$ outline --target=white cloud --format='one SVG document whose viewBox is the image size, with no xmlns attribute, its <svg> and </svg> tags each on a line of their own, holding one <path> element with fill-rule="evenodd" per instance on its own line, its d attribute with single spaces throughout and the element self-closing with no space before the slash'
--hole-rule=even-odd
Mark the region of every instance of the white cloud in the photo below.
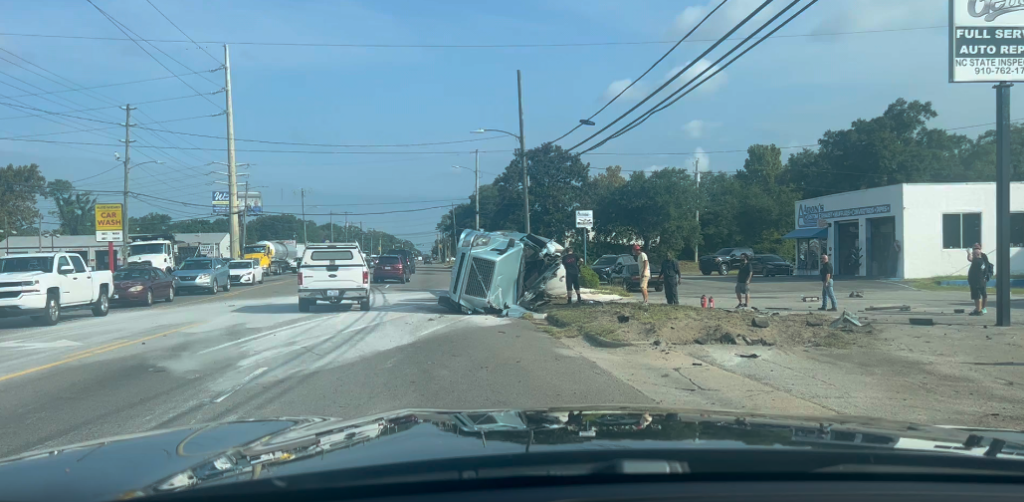
<svg viewBox="0 0 1024 502">
<path fill-rule="evenodd" d="M 710 170 L 710 158 L 703 148 L 698 147 L 694 149 L 694 154 L 687 159 L 688 164 L 684 167 L 687 169 L 692 169 L 696 162 L 701 172 Z"/>
<path fill-rule="evenodd" d="M 602 101 L 609 101 L 615 97 L 632 83 L 632 79 L 623 79 L 614 81 L 609 85 L 602 95 Z M 622 100 L 633 100 L 640 99 L 641 95 L 642 95 L 641 86 L 637 85 L 629 88 L 619 99 Z"/>
<path fill-rule="evenodd" d="M 859 0 L 855 2 L 843 2 L 823 5 L 815 17 L 824 19 L 813 29 L 812 33 L 828 33 L 945 25 L 947 21 L 948 11 L 942 8 L 936 9 L 934 0 L 902 0 L 898 2 L 887 0 Z M 819 9 L 811 8 L 808 13 Z"/>
<path fill-rule="evenodd" d="M 686 123 L 683 127 L 684 132 L 691 138 L 698 138 L 702 136 L 704 132 L 705 126 L 704 121 L 698 119 L 694 119 Z"/>
<path fill-rule="evenodd" d="M 732 0 L 727 3 L 713 15 L 691 35 L 689 39 L 698 40 L 716 39 L 724 34 L 757 8 L 764 0 Z M 670 30 L 670 35 L 680 37 L 687 33 L 721 2 L 717 0 L 709 0 L 706 4 L 687 7 L 676 18 Z M 740 36 L 748 34 L 778 11 L 781 6 L 769 5 L 733 35 Z"/>
<path fill-rule="evenodd" d="M 700 75 L 695 84 L 701 82 L 717 70 L 717 67 L 712 67 L 711 63 L 705 59 L 701 59 L 695 63 L 679 77 L 674 81 L 670 88 L 674 90 L 678 89 L 686 83 Z M 722 71 L 702 84 L 695 92 L 711 93 L 716 91 L 725 85 L 728 79 L 726 72 Z M 688 62 L 673 68 L 665 75 L 663 81 L 666 81 L 691 63 Z"/>
</svg>

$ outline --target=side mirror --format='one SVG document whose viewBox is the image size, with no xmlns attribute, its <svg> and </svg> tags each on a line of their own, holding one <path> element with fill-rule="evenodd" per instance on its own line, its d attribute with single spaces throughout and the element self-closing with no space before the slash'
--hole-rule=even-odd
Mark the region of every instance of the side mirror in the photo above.
<svg viewBox="0 0 1024 502">
<path fill-rule="evenodd" d="M 69 274 L 74 273 L 75 269 L 71 266 L 61 266 L 63 267 L 59 267 L 58 273 L 62 275 L 66 275 Z"/>
</svg>

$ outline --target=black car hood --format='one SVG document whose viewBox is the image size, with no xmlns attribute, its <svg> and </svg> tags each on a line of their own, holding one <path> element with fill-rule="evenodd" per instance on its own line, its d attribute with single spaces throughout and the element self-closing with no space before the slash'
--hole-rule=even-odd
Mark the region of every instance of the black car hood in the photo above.
<svg viewBox="0 0 1024 502">
<path fill-rule="evenodd" d="M 745 414 L 680 409 L 604 407 L 585 409 L 486 410 L 466 411 L 406 410 L 352 420 L 311 417 L 226 422 L 119 437 L 31 453 L 0 460 L 0 481 L 4 500 L 109 500 L 173 492 L 203 486 L 341 469 L 419 461 L 534 453 L 643 448 L 710 449 L 782 448 L 803 451 L 825 449 L 922 452 L 1024 460 L 1023 433 L 933 426 L 855 417 L 805 417 Z"/>
</svg>

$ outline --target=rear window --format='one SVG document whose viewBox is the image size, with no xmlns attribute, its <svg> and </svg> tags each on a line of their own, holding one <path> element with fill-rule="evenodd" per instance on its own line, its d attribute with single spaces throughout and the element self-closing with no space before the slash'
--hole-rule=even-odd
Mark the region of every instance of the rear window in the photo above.
<svg viewBox="0 0 1024 502">
<path fill-rule="evenodd" d="M 353 260 L 353 255 L 352 251 L 346 250 L 325 250 L 323 251 L 313 251 L 309 259 L 313 261 L 342 260 Z"/>
<path fill-rule="evenodd" d="M 400 262 L 398 257 L 392 256 L 385 256 L 378 259 L 378 264 L 391 265 L 399 264 Z"/>
</svg>

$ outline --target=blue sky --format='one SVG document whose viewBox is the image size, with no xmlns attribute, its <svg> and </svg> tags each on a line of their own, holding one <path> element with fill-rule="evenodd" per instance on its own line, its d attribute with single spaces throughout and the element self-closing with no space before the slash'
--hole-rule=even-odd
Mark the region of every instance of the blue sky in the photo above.
<svg viewBox="0 0 1024 502">
<path fill-rule="evenodd" d="M 178 63 L 143 42 L 142 46 L 177 74 L 216 68 L 223 56 L 222 42 L 230 42 L 236 138 L 334 144 L 402 144 L 483 139 L 475 142 L 411 148 L 332 148 L 236 143 L 238 161 L 256 164 L 247 169 L 270 211 L 299 211 L 299 188 L 311 189 L 306 212 L 371 212 L 432 207 L 472 193 L 473 173 L 450 166 L 472 166 L 474 149 L 481 149 L 481 183 L 489 182 L 509 162 L 514 141 L 506 136 L 483 138 L 468 131 L 483 127 L 517 131 L 516 69 L 523 71 L 527 148 L 558 137 L 598 108 L 663 54 L 671 44 L 514 48 L 390 48 L 245 45 L 250 42 L 416 45 L 493 45 L 663 41 L 677 39 L 719 0 L 673 1 L 562 0 L 506 2 L 455 1 L 305 1 L 151 0 L 155 5 L 211 55 L 187 43 L 153 43 Z M 990 84 L 947 84 L 946 51 L 945 0 L 822 0 L 780 32 L 712 80 L 642 126 L 584 157 L 593 166 L 622 165 L 626 170 L 693 165 L 695 155 L 711 171 L 741 168 L 744 154 L 713 152 L 744 149 L 752 143 L 774 143 L 783 147 L 814 143 L 826 129 L 847 127 L 853 119 L 878 115 L 896 98 L 932 100 L 939 114 L 932 126 L 955 127 L 994 122 L 994 99 Z M 80 179 L 111 171 L 77 183 L 81 188 L 120 190 L 123 175 L 113 155 L 124 129 L 97 129 L 125 119 L 113 103 L 179 99 L 139 105 L 132 121 L 142 126 L 224 137 L 226 128 L 224 116 L 155 123 L 216 114 L 225 106 L 223 93 L 198 97 L 223 88 L 223 71 L 80 92 L 15 97 L 20 95 L 68 89 L 29 70 L 71 86 L 93 86 L 169 76 L 169 72 L 131 41 L 28 37 L 14 34 L 125 38 L 121 32 L 85 0 L 6 1 L 0 24 L 0 75 L 0 102 L 91 118 L 99 122 L 49 115 L 50 121 L 26 115 L 26 110 L 0 105 L 0 136 L 57 133 L 36 139 L 100 144 L 104 146 L 0 141 L 0 163 L 38 163 L 47 178 Z M 216 177 L 202 175 L 227 158 L 224 140 L 134 130 L 133 162 L 159 160 L 167 163 L 142 165 L 131 173 L 133 190 L 187 203 L 208 205 Z M 145 0 L 94 0 L 98 6 L 144 39 L 179 40 L 185 38 Z M 710 41 L 684 43 L 630 91 L 594 119 L 600 127 L 614 119 L 708 47 Z M 352 220 L 410 238 L 426 247 L 442 208 L 408 213 L 351 216 Z M 731 0 L 691 37 L 698 41 L 717 37 L 760 4 L 760 0 Z M 132 214 L 155 209 L 184 219 L 206 210 L 167 202 L 158 207 L 133 202 Z M 379 152 L 372 154 L 246 152 L 250 149 Z M 597 129 L 584 128 L 559 143 L 567 148 Z M 764 19 L 788 1 L 777 0 L 756 19 Z M 985 127 L 960 131 L 973 137 Z M 343 206 L 396 201 L 404 204 Z M 210 149 L 194 152 L 166 147 Z"/>
</svg>

